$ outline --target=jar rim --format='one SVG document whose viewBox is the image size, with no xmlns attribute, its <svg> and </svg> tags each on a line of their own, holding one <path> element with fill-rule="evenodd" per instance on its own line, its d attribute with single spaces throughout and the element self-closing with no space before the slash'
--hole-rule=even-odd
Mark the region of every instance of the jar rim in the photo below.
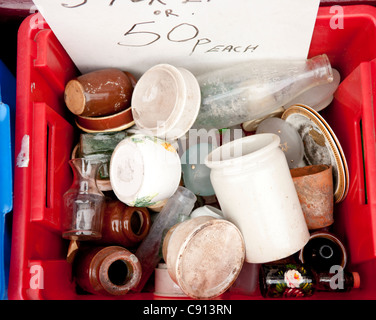
<svg viewBox="0 0 376 320">
<path fill-rule="evenodd" d="M 209 168 L 214 169 L 238 165 L 247 162 L 247 163 L 258 158 L 266 156 L 269 152 L 279 146 L 280 142 L 280 138 L 278 135 L 271 133 L 260 133 L 234 140 L 223 145 L 213 150 L 205 159 L 205 163 Z M 226 154 L 225 158 L 221 157 Z"/>
</svg>

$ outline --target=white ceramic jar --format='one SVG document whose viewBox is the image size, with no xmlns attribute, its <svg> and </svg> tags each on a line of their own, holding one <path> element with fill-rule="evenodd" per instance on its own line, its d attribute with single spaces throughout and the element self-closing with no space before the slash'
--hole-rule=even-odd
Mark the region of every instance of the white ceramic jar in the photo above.
<svg viewBox="0 0 376 320">
<path fill-rule="evenodd" d="M 225 218 L 234 223 L 240 230 L 244 237 L 246 248 L 246 261 L 250 263 L 264 263 L 284 258 L 300 250 L 309 241 L 309 232 L 305 220 L 284 153 L 279 147 L 280 139 L 277 135 L 267 133 L 250 136 L 230 142 L 216 149 L 204 161 L 211 170 L 211 181 Z"/>
<path fill-rule="evenodd" d="M 193 218 L 201 216 L 209 216 L 214 218 L 223 219 L 223 215 L 222 211 L 212 206 L 208 205 L 206 205 L 197 208 L 191 213 L 190 218 Z"/>
<path fill-rule="evenodd" d="M 119 200 L 130 206 L 145 207 L 153 206 L 166 199 L 172 196 L 177 189 L 179 185 L 181 177 L 181 166 L 180 159 L 176 150 L 171 144 L 161 139 L 154 137 L 137 134 L 126 138 L 119 143 L 113 151 L 110 163 L 110 180 L 113 191 Z"/>
</svg>

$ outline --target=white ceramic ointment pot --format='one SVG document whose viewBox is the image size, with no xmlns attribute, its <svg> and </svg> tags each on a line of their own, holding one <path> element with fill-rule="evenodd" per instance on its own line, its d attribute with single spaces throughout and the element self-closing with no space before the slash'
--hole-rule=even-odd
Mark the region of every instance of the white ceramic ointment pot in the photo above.
<svg viewBox="0 0 376 320">
<path fill-rule="evenodd" d="M 235 140 L 216 149 L 206 157 L 206 164 L 211 170 L 211 181 L 225 218 L 234 223 L 240 230 L 244 237 L 246 248 L 246 261 L 250 263 L 264 263 L 284 258 L 300 250 L 308 241 L 310 236 L 284 153 L 279 147 L 280 139 L 276 134 L 258 134 Z"/>
<path fill-rule="evenodd" d="M 112 155 L 110 165 L 110 179 L 113 190 L 118 199 L 129 206 L 138 207 L 146 207 L 155 205 L 164 200 L 172 196 L 177 189 L 179 185 L 181 177 L 181 165 L 179 156 L 175 149 L 167 142 L 156 137 L 141 135 L 133 135 L 122 140 L 115 148 Z"/>
</svg>

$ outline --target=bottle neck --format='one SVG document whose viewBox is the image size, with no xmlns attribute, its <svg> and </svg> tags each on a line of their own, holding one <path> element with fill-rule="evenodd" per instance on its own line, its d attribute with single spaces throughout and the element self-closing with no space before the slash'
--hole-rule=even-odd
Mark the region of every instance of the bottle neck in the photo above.
<svg viewBox="0 0 376 320">
<path fill-rule="evenodd" d="M 342 269 L 335 273 L 321 273 L 317 274 L 317 280 L 316 289 L 317 291 L 338 292 L 347 292 L 354 288 L 357 288 L 358 286 L 355 280 L 356 274 L 350 272 L 346 272 L 342 270 Z"/>
<path fill-rule="evenodd" d="M 93 193 L 98 195 L 103 196 L 97 185 L 96 180 L 97 174 L 99 169 L 103 164 L 100 162 L 94 162 L 81 158 L 75 158 L 77 159 L 70 160 L 69 163 L 72 169 L 74 175 L 73 180 L 72 186 L 81 194 L 91 194 Z"/>
<path fill-rule="evenodd" d="M 324 83 L 328 83 L 332 82 L 334 78 L 333 73 L 333 72 L 329 59 L 326 54 L 316 56 L 312 58 L 307 60 L 307 66 L 308 70 L 312 70 L 313 73 L 316 80 Z"/>
</svg>

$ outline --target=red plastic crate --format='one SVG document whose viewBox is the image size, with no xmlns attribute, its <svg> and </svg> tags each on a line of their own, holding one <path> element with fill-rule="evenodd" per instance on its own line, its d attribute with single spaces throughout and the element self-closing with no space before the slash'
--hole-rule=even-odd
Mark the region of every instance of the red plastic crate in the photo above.
<svg viewBox="0 0 376 320">
<path fill-rule="evenodd" d="M 19 30 L 17 89 L 17 107 L 15 153 L 20 154 L 23 138 L 29 136 L 29 165 L 15 167 L 13 234 L 10 277 L 8 299 L 106 299 L 110 297 L 79 294 L 72 280 L 71 265 L 65 261 L 68 243 L 61 238 L 60 221 L 62 214 L 62 195 L 71 185 L 72 175 L 68 163 L 75 138 L 78 133 L 72 118 L 63 101 L 63 93 L 66 82 L 79 73 L 73 63 L 43 19 L 38 15 L 33 15 L 25 19 Z M 361 278 L 361 287 L 348 293 L 316 293 L 311 299 L 376 299 L 376 174 L 375 115 L 373 102 L 376 91 L 376 8 L 364 5 L 344 6 L 343 29 L 332 29 L 329 24 L 333 15 L 328 7 L 321 7 L 318 13 L 309 56 L 325 53 L 329 56 L 333 67 L 340 71 L 342 79 L 333 103 L 321 112 L 336 134 L 346 155 L 350 174 L 350 185 L 348 195 L 342 203 L 335 205 L 334 230 L 344 243 L 349 255 L 348 268 L 352 271 L 359 271 Z M 153 299 L 153 293 L 130 294 L 120 299 Z M 221 299 L 262 299 L 261 296 L 242 296 L 225 293 Z M 35 284 L 35 276 L 43 271 L 43 283 Z"/>
</svg>

